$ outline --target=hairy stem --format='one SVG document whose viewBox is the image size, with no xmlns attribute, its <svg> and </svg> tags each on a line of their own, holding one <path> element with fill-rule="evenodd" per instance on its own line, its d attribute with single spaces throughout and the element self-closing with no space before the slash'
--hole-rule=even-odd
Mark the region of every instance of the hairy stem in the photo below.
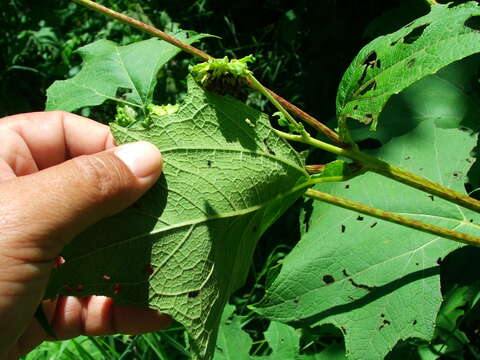
<svg viewBox="0 0 480 360">
<path fill-rule="evenodd" d="M 470 245 L 480 246 L 480 238 L 433 225 L 402 216 L 386 211 L 338 197 L 312 189 L 308 189 L 305 193 L 307 197 L 334 205 L 383 220 L 398 224 L 424 232 L 459 242 Z"/>
<path fill-rule="evenodd" d="M 72 0 L 72 1 L 87 7 L 102 14 L 120 21 L 149 34 L 160 38 L 179 48 L 188 53 L 205 61 L 213 58 L 213 57 L 191 45 L 187 44 L 164 32 L 152 26 L 146 24 L 140 21 L 110 9 L 95 2 L 90 0 Z M 313 117 L 289 102 L 271 90 L 264 87 L 267 92 L 271 94 L 281 105 L 297 117 L 317 130 L 323 133 L 334 142 L 341 146 L 349 146 L 342 141 L 337 133 L 318 120 Z M 247 83 L 251 86 L 251 81 Z"/>
</svg>

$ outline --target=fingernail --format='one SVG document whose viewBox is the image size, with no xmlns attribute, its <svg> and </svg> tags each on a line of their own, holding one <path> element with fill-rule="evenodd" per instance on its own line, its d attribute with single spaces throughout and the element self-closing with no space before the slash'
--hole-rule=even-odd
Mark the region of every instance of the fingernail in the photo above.
<svg viewBox="0 0 480 360">
<path fill-rule="evenodd" d="M 160 152 L 153 144 L 142 141 L 140 142 L 131 143 L 120 146 L 115 150 L 115 155 L 122 160 L 125 164 L 136 177 L 143 179 L 143 178 L 158 177 L 161 171 L 163 162 Z"/>
</svg>

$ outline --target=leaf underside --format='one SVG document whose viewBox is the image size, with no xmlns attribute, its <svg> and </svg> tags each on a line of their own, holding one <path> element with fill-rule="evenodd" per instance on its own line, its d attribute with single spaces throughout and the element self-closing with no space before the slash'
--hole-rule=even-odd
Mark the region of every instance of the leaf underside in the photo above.
<svg viewBox="0 0 480 360">
<path fill-rule="evenodd" d="M 280 273 L 256 308 L 257 312 L 271 319 L 301 325 L 335 324 L 344 333 L 348 359 L 383 359 L 399 340 L 411 338 L 432 339 L 436 317 L 442 300 L 439 278 L 439 264 L 444 257 L 462 245 L 444 239 L 314 201 L 312 213 L 305 213 L 305 225 L 301 241 L 285 259 Z M 466 78 L 461 71 L 463 64 L 454 64 L 440 74 L 428 77 L 403 93 L 388 105 L 383 115 L 386 123 L 393 119 L 391 128 L 386 127 L 370 136 L 382 140 L 385 145 L 372 153 L 382 159 L 463 193 L 468 172 L 474 161 L 470 154 L 478 139 L 469 129 L 457 127 L 473 125 L 472 120 L 477 121 L 478 106 L 470 97 L 470 93 L 458 79 Z M 375 174 L 367 174 L 343 183 L 329 183 L 316 186 L 318 190 L 363 203 L 433 224 L 480 236 L 480 215 Z M 451 109 L 440 99 L 463 105 Z M 365 135 L 360 130 L 353 135 Z M 432 118 L 423 115 L 434 114 Z"/>
<path fill-rule="evenodd" d="M 176 114 L 154 117 L 151 128 L 123 128 L 115 124 L 110 127 L 119 144 L 141 140 L 150 141 L 161 150 L 165 163 L 162 178 L 147 194 L 132 207 L 118 215 L 100 222 L 83 233 L 66 248 L 62 255 L 67 262 L 54 271 L 48 287 L 47 298 L 59 293 L 81 295 L 100 294 L 113 297 L 116 303 L 149 307 L 167 313 L 186 327 L 195 358 L 211 359 L 221 313 L 228 296 L 241 285 L 245 279 L 257 241 L 269 225 L 301 195 L 302 191 L 291 192 L 292 188 L 306 177 L 302 158 L 285 142 L 272 132 L 266 116 L 233 99 L 207 93 L 189 77 L 188 82 L 189 92 Z"/>
<path fill-rule="evenodd" d="M 381 112 L 389 98 L 425 76 L 435 73 L 447 65 L 480 51 L 480 5 L 476 2 L 469 2 L 458 6 L 444 5 L 432 6 L 429 14 L 417 19 L 396 32 L 375 39 L 361 50 L 345 73 L 339 87 L 337 95 L 337 113 L 341 135 L 348 137 L 347 119 L 355 119 L 365 124 L 370 124 L 375 129 Z"/>
</svg>

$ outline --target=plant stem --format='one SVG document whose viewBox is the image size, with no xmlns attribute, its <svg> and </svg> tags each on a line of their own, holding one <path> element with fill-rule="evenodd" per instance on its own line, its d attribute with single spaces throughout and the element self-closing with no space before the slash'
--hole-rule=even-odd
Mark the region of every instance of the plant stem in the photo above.
<svg viewBox="0 0 480 360">
<path fill-rule="evenodd" d="M 248 76 L 247 81 L 250 82 L 252 88 L 256 89 L 258 91 L 268 99 L 285 117 L 289 122 L 293 126 L 298 129 L 299 125 L 297 121 L 291 116 L 289 112 L 285 110 L 285 109 L 269 91 L 252 75 Z"/>
<path fill-rule="evenodd" d="M 305 143 L 332 153 L 349 158 L 359 163 L 365 171 L 371 171 L 392 179 L 425 192 L 439 197 L 463 207 L 467 208 L 476 212 L 480 212 L 480 201 L 455 191 L 449 188 L 431 181 L 427 179 L 392 165 L 355 149 L 350 150 L 337 147 L 311 137 L 290 134 L 278 130 L 274 130 L 279 136 L 287 140 Z"/>
<path fill-rule="evenodd" d="M 480 212 L 480 201 L 458 192 L 439 184 L 395 166 L 361 152 L 355 152 L 355 160 L 360 161 L 367 171 L 371 171 L 400 182 L 420 190 L 444 199 L 448 201 L 477 212 Z"/>
<path fill-rule="evenodd" d="M 426 3 L 431 6 L 435 5 L 439 5 L 439 3 L 435 0 L 425 0 Z"/>
<path fill-rule="evenodd" d="M 424 223 L 413 219 L 382 210 L 369 206 L 354 202 L 343 198 L 338 197 L 312 189 L 308 189 L 305 193 L 305 196 L 344 208 L 383 220 L 391 222 L 428 233 L 469 245 L 480 246 L 480 238 L 467 234 L 454 231 L 433 225 Z"/>
<path fill-rule="evenodd" d="M 152 26 L 146 24 L 140 21 L 110 9 L 91 0 L 71 0 L 102 14 L 120 21 L 149 34 L 160 38 L 194 56 L 206 61 L 213 58 L 213 57 L 191 45 L 187 44 L 164 32 Z M 271 90 L 264 87 L 267 92 L 271 94 L 281 105 L 297 117 L 317 130 L 323 133 L 334 142 L 343 147 L 349 145 L 342 141 L 337 133 L 315 118 L 289 102 Z"/>
</svg>

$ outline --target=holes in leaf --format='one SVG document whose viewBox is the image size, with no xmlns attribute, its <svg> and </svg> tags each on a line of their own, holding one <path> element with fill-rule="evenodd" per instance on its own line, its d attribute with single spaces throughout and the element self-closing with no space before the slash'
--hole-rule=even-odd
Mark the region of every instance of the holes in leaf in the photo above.
<svg viewBox="0 0 480 360">
<path fill-rule="evenodd" d="M 346 226 L 342 224 L 341 227 L 341 233 L 345 233 L 346 227 Z"/>
<path fill-rule="evenodd" d="M 383 318 L 385 317 L 385 314 L 381 313 L 383 314 L 379 315 Z"/>
<path fill-rule="evenodd" d="M 358 105 L 355 105 L 353 108 L 354 111 L 358 110 Z"/>
<path fill-rule="evenodd" d="M 469 222 L 472 223 L 473 223 L 473 219 L 469 219 Z"/>
<path fill-rule="evenodd" d="M 199 295 L 199 291 L 197 290 L 193 291 L 192 291 L 188 293 L 188 298 L 195 298 Z"/>
<path fill-rule="evenodd" d="M 327 285 L 332 283 L 336 281 L 335 280 L 333 276 L 328 274 L 326 275 L 324 275 L 322 279 Z"/>
<path fill-rule="evenodd" d="M 408 67 L 409 69 L 413 67 L 413 66 L 416 62 L 416 60 L 417 59 L 413 58 L 409 60 L 406 65 L 407 65 L 407 69 Z"/>
<path fill-rule="evenodd" d="M 375 80 L 371 81 L 370 81 L 366 87 L 361 90 L 360 95 L 364 95 L 370 91 L 375 90 L 377 86 L 377 84 Z"/>
<path fill-rule="evenodd" d="M 118 295 L 120 294 L 122 289 L 120 284 L 119 283 L 115 283 L 113 289 L 113 294 Z"/>
<path fill-rule="evenodd" d="M 363 62 L 362 64 L 366 66 L 371 68 L 376 67 L 380 68 L 381 64 L 381 60 L 377 58 L 377 55 L 375 51 L 372 51 Z"/>
<path fill-rule="evenodd" d="M 406 44 L 412 44 L 422 35 L 424 31 L 429 25 L 430 24 L 426 24 L 415 28 L 408 34 L 403 38 L 403 42 Z"/>
<path fill-rule="evenodd" d="M 404 160 L 408 160 L 412 158 L 410 156 L 406 156 L 405 155 Z"/>
<path fill-rule="evenodd" d="M 119 87 L 116 91 L 115 97 L 119 99 L 126 99 L 128 95 L 132 93 L 132 91 L 131 89 Z"/>
<path fill-rule="evenodd" d="M 299 302 L 299 298 L 295 298 L 293 301 L 294 304 L 298 304 Z"/>
<path fill-rule="evenodd" d="M 380 325 L 379 330 L 381 330 L 386 326 L 390 325 L 392 323 L 389 320 L 385 319 L 384 319 L 382 323 L 382 325 Z"/>
<path fill-rule="evenodd" d="M 428 195 L 428 199 L 429 198 L 432 200 L 430 201 L 434 201 L 434 196 L 432 195 Z"/>
<path fill-rule="evenodd" d="M 417 324 L 417 320 L 415 320 L 412 322 L 412 326 L 413 324 L 414 326 Z"/>
<path fill-rule="evenodd" d="M 345 189 L 349 189 L 350 187 L 349 183 L 348 185 L 347 183 L 345 186 Z"/>
<path fill-rule="evenodd" d="M 212 161 L 210 160 L 208 160 L 207 163 L 208 168 L 211 168 L 212 164 Z"/>
<path fill-rule="evenodd" d="M 111 276 L 107 274 L 105 274 L 102 276 L 103 280 L 109 281 L 110 279 L 111 281 Z"/>
<path fill-rule="evenodd" d="M 377 224 L 377 222 L 374 222 L 370 227 L 370 228 L 374 228 Z"/>
<path fill-rule="evenodd" d="M 364 217 L 360 216 L 359 216 L 355 219 L 358 221 L 363 221 L 364 219 Z"/>
<path fill-rule="evenodd" d="M 475 31 L 480 31 L 480 16 L 473 16 L 471 17 L 465 21 L 464 26 L 465 26 Z"/>
<path fill-rule="evenodd" d="M 436 261 L 436 262 L 439 266 L 442 262 L 442 258 L 440 256 Z"/>
</svg>

